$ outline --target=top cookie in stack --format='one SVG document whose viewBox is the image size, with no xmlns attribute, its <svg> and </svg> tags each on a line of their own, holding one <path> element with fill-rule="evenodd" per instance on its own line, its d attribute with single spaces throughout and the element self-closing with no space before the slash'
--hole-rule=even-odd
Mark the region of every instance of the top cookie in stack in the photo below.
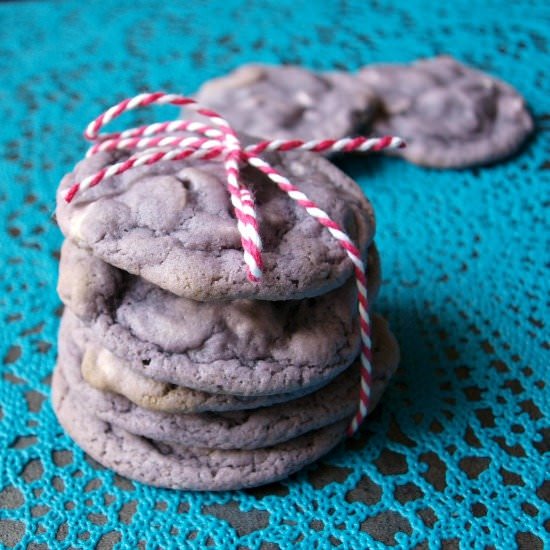
<svg viewBox="0 0 550 550">
<path fill-rule="evenodd" d="M 246 167 L 241 175 L 256 201 L 265 268 L 261 281 L 253 284 L 245 278 L 240 238 L 226 188 L 226 175 L 220 163 L 194 161 L 162 163 L 131 169 L 65 204 L 62 193 L 75 182 L 129 156 L 127 151 L 94 154 L 62 180 L 58 194 L 57 220 L 67 240 L 62 250 L 58 292 L 67 307 L 60 332 L 59 358 L 54 377 L 53 400 L 60 421 L 74 439 L 99 462 L 131 478 L 158 486 L 202 490 L 238 489 L 283 478 L 327 452 L 342 439 L 358 405 L 360 340 L 353 264 L 330 234 L 256 168 Z M 329 162 L 313 153 L 271 153 L 264 157 L 279 172 L 290 179 L 347 231 L 368 264 L 370 297 L 375 296 L 380 280 L 379 259 L 373 242 L 374 220 L 371 206 L 357 185 Z M 372 409 L 397 365 L 398 348 L 383 318 L 373 319 L 374 355 Z"/>
<path fill-rule="evenodd" d="M 61 183 L 58 198 L 57 218 L 64 236 L 81 246 L 89 248 L 95 256 L 112 265 L 119 267 L 179 296 L 204 301 L 249 298 L 268 300 L 294 299 L 320 295 L 341 285 L 351 275 L 353 266 L 338 242 L 301 207 L 282 193 L 264 174 L 251 167 L 244 168 L 242 176 L 256 200 L 263 243 L 264 276 L 259 284 L 251 285 L 243 269 L 241 241 L 226 188 L 226 174 L 218 163 L 177 162 L 138 167 L 110 179 L 108 183 L 88 190 L 84 196 L 77 195 L 71 204 L 66 204 L 61 195 L 72 183 L 129 156 L 123 152 L 97 154 L 80 163 Z M 298 181 L 300 189 L 324 208 L 331 218 L 342 226 L 364 251 L 374 236 L 374 218 L 372 209 L 359 187 L 332 164 L 312 153 L 267 153 L 264 158 L 277 170 L 292 181 Z"/>
</svg>

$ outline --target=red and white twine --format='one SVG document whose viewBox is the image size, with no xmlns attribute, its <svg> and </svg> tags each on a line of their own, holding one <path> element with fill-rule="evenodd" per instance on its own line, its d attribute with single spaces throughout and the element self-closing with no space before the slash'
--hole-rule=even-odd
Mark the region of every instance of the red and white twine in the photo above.
<svg viewBox="0 0 550 550">
<path fill-rule="evenodd" d="M 406 144 L 398 137 L 367 138 L 361 137 L 311 141 L 291 140 L 270 140 L 243 147 L 229 123 L 217 113 L 200 106 L 195 100 L 178 95 L 158 92 L 142 94 L 126 99 L 110 108 L 89 124 L 84 133 L 85 138 L 93 142 L 86 156 L 120 149 L 137 151 L 125 160 L 108 166 L 76 183 L 65 191 L 64 198 L 69 204 L 76 194 L 97 185 L 106 179 L 135 167 L 169 161 L 192 159 L 223 162 L 227 177 L 226 184 L 235 214 L 243 248 L 248 280 L 258 282 L 263 274 L 262 243 L 259 233 L 254 197 L 240 179 L 241 166 L 248 164 L 260 170 L 330 232 L 343 248 L 353 264 L 357 284 L 361 339 L 361 383 L 358 409 L 348 429 L 349 436 L 355 432 L 367 414 L 372 382 L 372 353 L 366 271 L 361 252 L 341 227 L 284 176 L 259 157 L 261 153 L 269 151 L 362 152 L 401 148 Z M 188 108 L 207 118 L 211 124 L 185 120 L 176 120 L 148 125 L 114 133 L 101 134 L 100 130 L 109 122 L 128 111 L 153 104 L 160 105 L 169 104 Z M 185 132 L 192 135 L 176 135 Z"/>
</svg>

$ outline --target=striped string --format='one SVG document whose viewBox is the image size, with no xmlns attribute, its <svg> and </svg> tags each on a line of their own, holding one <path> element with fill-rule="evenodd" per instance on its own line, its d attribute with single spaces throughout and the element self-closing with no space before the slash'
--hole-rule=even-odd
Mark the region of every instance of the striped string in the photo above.
<svg viewBox="0 0 550 550">
<path fill-rule="evenodd" d="M 261 153 L 278 151 L 349 152 L 366 152 L 400 148 L 406 146 L 401 138 L 388 136 L 377 138 L 361 137 L 305 141 L 299 140 L 267 140 L 243 147 L 236 133 L 227 121 L 217 113 L 201 106 L 193 99 L 178 95 L 158 92 L 140 94 L 112 106 L 89 124 L 83 136 L 93 143 L 85 156 L 118 150 L 135 151 L 126 160 L 109 165 L 69 187 L 63 197 L 69 204 L 77 194 L 97 185 L 106 179 L 138 166 L 150 165 L 160 162 L 197 159 L 223 162 L 226 174 L 226 184 L 234 211 L 241 239 L 248 280 L 259 283 L 263 272 L 262 247 L 254 198 L 240 179 L 240 169 L 247 164 L 259 170 L 330 232 L 339 243 L 353 264 L 357 287 L 361 338 L 361 379 L 357 412 L 347 430 L 348 435 L 353 435 L 364 419 L 368 411 L 372 381 L 372 349 L 366 271 L 361 252 L 340 225 L 297 187 L 260 157 Z M 114 119 L 131 110 L 156 104 L 161 105 L 169 104 L 188 108 L 208 119 L 209 123 L 185 120 L 175 120 L 132 128 L 120 132 L 100 133 L 101 129 Z M 176 135 L 182 132 L 191 135 Z"/>
</svg>

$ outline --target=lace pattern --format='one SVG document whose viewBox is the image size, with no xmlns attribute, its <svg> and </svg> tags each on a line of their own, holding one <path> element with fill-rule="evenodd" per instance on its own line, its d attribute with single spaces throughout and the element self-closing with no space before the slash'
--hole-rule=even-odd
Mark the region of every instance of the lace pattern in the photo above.
<svg viewBox="0 0 550 550">
<path fill-rule="evenodd" d="M 266 550 L 280 548 L 542 548 L 548 536 L 548 414 L 548 276 L 544 266 L 549 246 L 544 234 L 549 145 L 546 68 L 548 53 L 543 2 L 515 2 L 503 8 L 489 2 L 475 8 L 467 1 L 436 4 L 422 0 L 396 7 L 352 1 L 338 3 L 282 2 L 215 1 L 202 11 L 197 3 L 165 4 L 137 0 L 117 2 L 116 13 L 108 3 L 17 3 L 0 5 L 0 98 L 0 258 L 0 545 L 22 548 L 246 548 Z M 491 167 L 458 171 L 426 170 L 396 159 L 345 159 L 340 166 L 360 182 L 375 206 L 385 281 L 377 309 L 389 319 L 402 347 L 402 365 L 377 412 L 356 435 L 320 462 L 287 480 L 258 489 L 229 493 L 196 493 L 159 490 L 122 479 L 87 458 L 62 431 L 49 404 L 50 376 L 55 360 L 60 304 L 55 292 L 60 234 L 52 217 L 56 184 L 84 153 L 78 129 L 111 102 L 145 89 L 168 89 L 190 94 L 204 80 L 250 60 L 297 63 L 319 69 L 342 68 L 353 70 L 368 62 L 408 60 L 445 52 L 509 81 L 525 95 L 538 125 L 537 135 L 514 159 Z M 132 124 L 145 123 L 147 114 L 137 112 Z"/>
</svg>

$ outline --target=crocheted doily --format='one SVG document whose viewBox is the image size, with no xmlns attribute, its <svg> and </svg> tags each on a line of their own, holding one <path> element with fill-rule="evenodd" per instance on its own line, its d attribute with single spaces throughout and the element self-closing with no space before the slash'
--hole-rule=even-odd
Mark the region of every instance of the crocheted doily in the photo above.
<svg viewBox="0 0 550 550">
<path fill-rule="evenodd" d="M 547 537 L 549 485 L 547 481 L 549 398 L 547 384 L 550 342 L 547 330 L 549 279 L 544 263 L 548 256 L 548 135 L 548 44 L 544 2 L 482 3 L 417 1 L 390 8 L 390 3 L 282 1 L 272 2 L 223 1 L 175 3 L 120 0 L 116 2 L 8 3 L 0 4 L 0 236 L 0 545 L 35 548 L 239 548 L 243 549 L 314 548 L 542 548 Z M 397 159 L 368 157 L 342 160 L 340 166 L 359 181 L 375 206 L 385 282 L 377 305 L 400 340 L 403 362 L 378 411 L 357 434 L 320 462 L 285 481 L 257 489 L 230 493 L 198 493 L 161 490 L 127 481 L 93 462 L 62 432 L 49 402 L 51 372 L 55 362 L 60 303 L 55 292 L 60 234 L 53 218 L 55 189 L 62 175 L 84 154 L 80 128 L 111 103 L 142 90 L 165 89 L 190 94 L 202 81 L 250 61 L 299 63 L 317 69 L 341 68 L 354 70 L 369 62 L 408 61 L 445 52 L 509 82 L 524 94 L 537 122 L 537 134 L 514 159 L 491 167 L 459 171 L 426 170 Z M 148 123 L 151 113 L 139 111 L 129 123 Z"/>
</svg>

